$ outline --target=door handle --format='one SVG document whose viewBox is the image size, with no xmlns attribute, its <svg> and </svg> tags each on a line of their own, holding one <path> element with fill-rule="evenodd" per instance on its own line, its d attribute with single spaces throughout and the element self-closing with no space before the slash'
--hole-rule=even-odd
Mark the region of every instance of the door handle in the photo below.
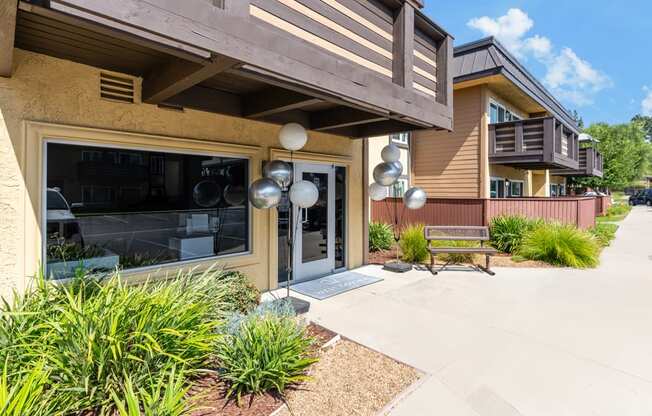
<svg viewBox="0 0 652 416">
<path fill-rule="evenodd" d="M 303 224 L 307 223 L 309 219 L 308 218 L 308 208 L 302 208 L 302 224 Z"/>
</svg>

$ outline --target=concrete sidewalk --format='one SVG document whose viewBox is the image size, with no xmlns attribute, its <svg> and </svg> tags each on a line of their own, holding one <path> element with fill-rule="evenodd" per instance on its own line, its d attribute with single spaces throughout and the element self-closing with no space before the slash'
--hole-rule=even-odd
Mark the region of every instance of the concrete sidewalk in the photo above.
<svg viewBox="0 0 652 416">
<path fill-rule="evenodd" d="M 622 224 L 614 244 L 603 252 L 601 267 L 592 270 L 550 269 L 498 269 L 495 278 L 475 272 L 445 272 L 436 277 L 425 271 L 414 271 L 402 276 L 386 272 L 374 265 L 357 271 L 384 277 L 385 281 L 323 301 L 312 300 L 310 318 L 344 335 L 418 368 L 427 374 L 427 381 L 394 409 L 392 415 L 401 416 L 433 415 L 452 416 L 458 415 L 503 416 L 526 415 L 603 415 L 607 416 L 652 415 L 652 209 L 638 206 Z"/>
</svg>

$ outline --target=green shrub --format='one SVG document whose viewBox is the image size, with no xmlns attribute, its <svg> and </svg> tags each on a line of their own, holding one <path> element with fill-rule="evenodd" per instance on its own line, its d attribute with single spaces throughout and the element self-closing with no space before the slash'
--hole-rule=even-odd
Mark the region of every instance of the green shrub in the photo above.
<svg viewBox="0 0 652 416">
<path fill-rule="evenodd" d="M 618 203 L 610 206 L 607 210 L 606 215 L 610 217 L 627 215 L 632 209 L 632 207 L 627 204 L 622 203 Z"/>
<path fill-rule="evenodd" d="M 596 239 L 600 245 L 600 246 L 605 247 L 609 246 L 611 242 L 615 237 L 616 232 L 619 227 L 615 224 L 603 223 L 599 223 L 594 227 L 589 230 L 589 231 Z"/>
<path fill-rule="evenodd" d="M 460 253 L 458 254 L 448 253 L 438 254 L 436 258 L 444 262 L 457 264 L 466 263 L 474 263 L 474 254 L 470 253 Z M 476 241 L 460 240 L 435 240 L 431 241 L 431 247 L 448 247 L 461 248 L 476 247 L 480 244 Z"/>
<path fill-rule="evenodd" d="M 64 414 L 88 413 L 93 410 L 111 415 L 117 404 L 112 396 L 118 392 L 122 393 L 128 379 L 139 393 L 157 377 L 175 366 L 190 373 L 205 368 L 210 363 L 221 336 L 218 332 L 226 315 L 229 288 L 220 281 L 221 271 L 209 270 L 201 274 L 181 273 L 169 281 L 138 286 L 128 286 L 121 282 L 118 274 L 103 282 L 87 278 L 77 280 L 68 286 L 56 286 L 40 278 L 36 288 L 22 296 L 16 296 L 12 305 L 5 304 L 0 317 L 0 359 L 6 363 L 5 370 L 9 380 L 18 380 L 25 369 L 36 368 L 41 361 L 50 373 L 45 391 L 59 402 L 57 410 Z"/>
<path fill-rule="evenodd" d="M 416 263 L 424 262 L 429 257 L 428 244 L 424 235 L 424 225 L 412 225 L 405 228 L 401 234 L 401 238 L 399 242 L 402 254 L 402 259 L 407 262 Z"/>
<path fill-rule="evenodd" d="M 54 415 L 62 403 L 48 391 L 46 389 L 49 382 L 50 373 L 43 368 L 43 362 L 39 362 L 36 366 L 29 370 L 15 374 L 10 380 L 8 374 L 8 366 L 5 362 L 3 369 L 2 379 L 0 381 L 0 415 L 7 416 L 21 416 L 30 415 L 39 416 Z"/>
<path fill-rule="evenodd" d="M 394 237 L 392 229 L 390 225 L 388 224 L 377 222 L 371 222 L 369 225 L 369 248 L 371 252 L 374 252 L 382 250 L 388 250 L 391 248 L 394 241 Z"/>
<path fill-rule="evenodd" d="M 502 252 L 509 253 L 514 253 L 518 250 L 525 235 L 542 222 L 537 220 L 533 220 L 520 216 L 502 216 L 492 219 L 490 227 L 490 233 L 491 243 L 493 247 Z"/>
<path fill-rule="evenodd" d="M 218 280 L 228 288 L 227 298 L 228 304 L 227 311 L 246 313 L 255 308 L 260 303 L 260 291 L 250 281 L 246 275 L 238 271 L 225 271 L 219 275 Z"/>
<path fill-rule="evenodd" d="M 282 395 L 287 386 L 307 379 L 306 369 L 318 360 L 312 354 L 314 340 L 309 336 L 303 326 L 287 315 L 269 312 L 251 313 L 245 318 L 236 315 L 236 324 L 231 324 L 232 333 L 226 335 L 219 345 L 217 351 L 217 357 L 222 368 L 220 377 L 230 385 L 227 391 L 227 397 L 235 397 L 239 404 L 243 394 L 261 394 L 265 392 L 275 392 Z"/>
<path fill-rule="evenodd" d="M 518 252 L 519 255 L 527 259 L 544 261 L 553 265 L 566 266 L 577 268 L 594 267 L 598 264 L 599 248 L 598 243 L 590 233 L 579 230 L 573 226 L 554 224 L 547 224 L 537 227 L 526 235 Z"/>
</svg>

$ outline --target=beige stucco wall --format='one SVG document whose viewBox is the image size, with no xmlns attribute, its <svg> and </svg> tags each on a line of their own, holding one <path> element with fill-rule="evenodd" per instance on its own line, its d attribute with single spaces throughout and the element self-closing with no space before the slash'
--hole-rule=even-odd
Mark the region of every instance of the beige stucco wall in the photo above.
<svg viewBox="0 0 652 416">
<path fill-rule="evenodd" d="M 277 137 L 280 126 L 191 110 L 180 112 L 164 110 L 145 104 L 125 104 L 106 101 L 99 98 L 99 69 L 30 52 L 15 50 L 13 78 L 0 78 L 0 295 L 8 295 L 13 288 L 23 289 L 37 268 L 34 259 L 40 261 L 39 214 L 40 195 L 38 178 L 40 149 L 33 146 L 38 137 L 34 131 L 47 127 L 29 128 L 27 121 L 34 121 L 92 128 L 71 130 L 82 137 L 111 140 L 111 134 L 103 129 L 134 133 L 133 140 L 139 143 L 179 149 L 198 148 L 219 153 L 223 143 L 250 145 L 253 181 L 260 176 L 261 162 L 271 157 L 273 148 L 279 148 Z M 347 266 L 352 267 L 361 266 L 363 233 L 362 141 L 310 131 L 305 153 L 307 160 L 322 161 L 333 160 L 348 166 L 348 235 Z M 261 289 L 276 288 L 275 229 L 271 212 L 252 210 L 252 251 L 250 255 L 232 257 L 223 261 L 224 266 L 242 269 Z M 67 128 L 57 128 L 65 137 Z M 119 134 L 120 141 L 132 136 Z M 332 158 L 326 155 L 340 155 Z"/>
<path fill-rule="evenodd" d="M 550 197 L 550 175 L 548 170 L 543 171 L 532 171 L 532 196 L 539 197 Z"/>
</svg>

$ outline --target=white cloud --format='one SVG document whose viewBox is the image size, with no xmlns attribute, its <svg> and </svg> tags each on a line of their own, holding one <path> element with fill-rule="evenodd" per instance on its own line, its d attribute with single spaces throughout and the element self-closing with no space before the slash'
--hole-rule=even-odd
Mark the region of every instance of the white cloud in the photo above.
<svg viewBox="0 0 652 416">
<path fill-rule="evenodd" d="M 597 70 L 587 61 L 581 58 L 570 48 L 566 47 L 557 52 L 549 38 L 538 34 L 528 36 L 529 31 L 534 27 L 534 22 L 526 13 L 519 9 L 513 8 L 508 10 L 506 14 L 495 19 L 487 16 L 472 19 L 466 24 L 471 28 L 479 30 L 485 36 L 493 36 L 501 42 L 510 52 L 520 59 L 525 59 L 532 57 L 546 67 L 544 82 L 558 98 L 576 106 L 583 106 L 591 104 L 595 95 L 600 91 L 613 85 L 610 78 L 603 73 Z"/>
<path fill-rule="evenodd" d="M 652 117 L 652 91 L 649 87 L 644 87 L 644 91 L 647 93 L 646 97 L 642 100 L 641 105 L 641 111 L 643 115 Z"/>
</svg>

